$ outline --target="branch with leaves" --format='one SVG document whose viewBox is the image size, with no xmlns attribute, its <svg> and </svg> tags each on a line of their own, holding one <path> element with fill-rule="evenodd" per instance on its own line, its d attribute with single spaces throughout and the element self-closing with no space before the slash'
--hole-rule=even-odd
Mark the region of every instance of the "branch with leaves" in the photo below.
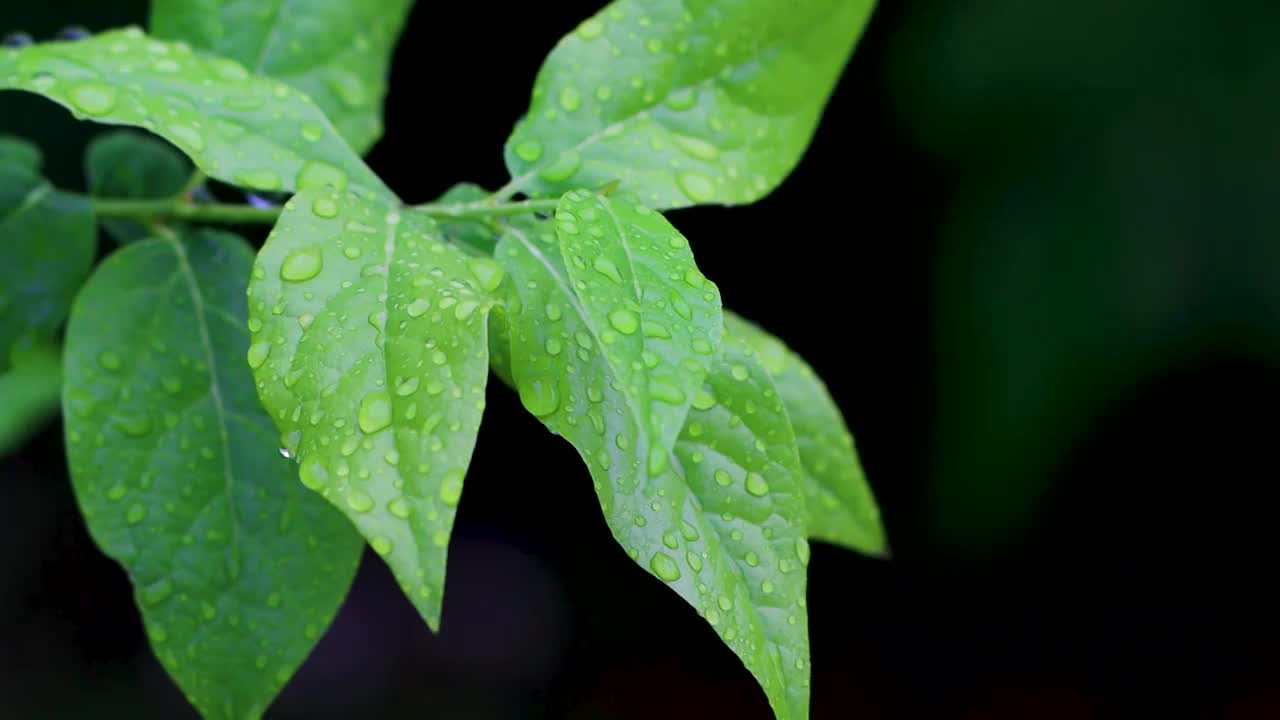
<svg viewBox="0 0 1280 720">
<path fill-rule="evenodd" d="M 308 24 L 235 12 L 231 3 L 155 0 L 149 34 L 137 28 L 0 49 L 0 88 L 37 92 L 87 121 L 148 130 L 106 132 L 88 148 L 89 197 L 58 190 L 41 178 L 39 149 L 15 138 L 0 143 L 0 448 L 61 405 L 75 493 L 95 542 L 129 573 L 155 655 L 205 718 L 258 718 L 311 650 L 342 604 L 365 544 L 384 560 L 431 630 L 439 627 L 448 545 L 493 371 L 547 428 L 573 445 L 585 462 L 613 536 L 633 560 L 691 605 L 754 674 L 779 719 L 808 717 L 810 676 L 805 591 L 810 538 L 881 556 L 887 550 L 877 508 L 839 410 L 814 372 L 775 336 L 722 308 L 719 290 L 697 267 L 690 244 L 660 211 L 694 205 L 751 203 L 775 189 L 798 163 L 873 7 L 870 0 L 647 2 L 617 0 L 557 43 L 538 73 L 529 109 L 504 146 L 510 182 L 493 192 L 461 183 L 434 204 L 406 206 L 360 158 L 379 136 L 389 56 L 410 8 L 409 0 L 339 4 L 305 0 Z M 202 189 L 207 181 L 289 197 L 282 207 L 213 202 Z M 233 232 L 206 225 L 272 224 L 260 252 Z M 120 246 L 94 268 L 98 225 Z"/>
</svg>

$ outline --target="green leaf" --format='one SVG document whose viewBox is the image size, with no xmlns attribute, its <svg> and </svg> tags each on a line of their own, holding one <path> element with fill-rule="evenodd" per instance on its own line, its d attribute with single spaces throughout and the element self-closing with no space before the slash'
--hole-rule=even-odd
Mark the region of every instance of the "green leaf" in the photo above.
<svg viewBox="0 0 1280 720">
<path fill-rule="evenodd" d="M 778 392 L 757 353 L 738 338 L 726 334 L 720 357 L 682 432 L 677 449 L 686 484 L 705 523 L 718 543 L 719 557 L 704 549 L 706 574 L 695 572 L 699 564 L 685 556 L 686 569 L 731 601 L 724 623 L 716 629 L 761 684 L 778 718 L 808 719 L 810 680 L 806 601 L 806 568 L 810 555 L 805 528 L 805 505 L 796 441 Z M 712 611 L 710 594 L 703 594 L 698 605 L 710 621 Z"/>
<path fill-rule="evenodd" d="M 863 472 L 852 437 L 835 402 L 822 381 L 807 363 L 778 339 L 754 324 L 730 312 L 725 312 L 726 334 L 743 339 L 756 349 L 777 386 L 795 432 L 802 466 L 810 537 L 874 555 L 887 555 L 888 549 L 877 503 Z"/>
<path fill-rule="evenodd" d="M 511 369 L 510 347 L 511 349 L 510 328 L 505 307 L 507 297 L 513 297 L 513 291 L 505 279 L 503 287 L 495 294 L 505 302 L 496 302 L 491 310 L 488 323 L 490 369 L 502 382 L 511 387 L 515 387 Z"/>
<path fill-rule="evenodd" d="M 803 155 L 838 78 L 871 13 L 875 0 L 617 0 L 562 39 L 548 56 L 537 76 L 529 108 L 506 144 L 505 159 L 513 179 L 507 188 L 539 196 L 554 195 L 572 187 L 597 187 L 614 180 L 652 207 L 750 203 L 764 196 L 784 180 Z"/>
<path fill-rule="evenodd" d="M 463 249 L 491 256 L 496 245 L 498 233 L 492 224 L 476 219 L 448 219 L 439 221 L 439 231 L 445 240 Z M 505 313 L 501 302 L 495 302 L 490 312 L 488 320 L 488 333 L 490 369 L 506 384 L 512 385 L 509 356 L 510 344 Z M 433 203 L 437 205 L 470 203 L 480 201 L 491 196 L 491 192 L 475 184 L 463 182 L 454 185 Z M 506 298 L 508 291 L 509 279 L 504 277 L 494 292 L 496 299 Z M 535 222 L 532 215 L 509 217 L 509 222 L 524 223 Z"/>
<path fill-rule="evenodd" d="M 625 385 L 641 424 L 650 431 L 655 449 L 671 448 L 694 396 L 707 373 L 723 327 L 719 289 L 697 269 L 687 242 L 662 216 L 649 208 L 574 190 L 561 198 L 554 220 L 567 280 L 573 284 L 575 309 L 583 313 L 589 338 L 571 338 L 583 352 L 573 353 L 580 359 L 597 345 L 618 381 Z"/>
<path fill-rule="evenodd" d="M 259 256 L 250 286 L 250 327 L 254 337 L 247 356 L 257 380 L 260 397 L 282 433 L 282 444 L 299 459 L 302 482 L 342 509 L 383 558 L 430 627 L 438 628 L 449 537 L 484 406 L 488 371 L 487 316 L 502 273 L 493 260 L 468 257 L 443 241 L 434 222 L 424 214 L 324 189 L 304 192 L 292 198 Z"/>
<path fill-rule="evenodd" d="M 579 447 L 593 463 L 606 465 L 638 451 L 652 474 L 662 472 L 695 394 L 708 374 L 723 326 L 718 289 L 698 271 L 686 241 L 658 212 L 575 190 L 562 197 L 556 215 L 554 236 L 548 229 L 512 224 L 499 242 L 496 257 L 512 279 L 507 311 L 510 326 L 512 374 L 525 408 Z M 617 417 L 629 421 L 628 431 L 618 442 L 605 442 L 600 435 Z M 591 422 L 578 427 L 577 418 L 584 414 Z"/>
<path fill-rule="evenodd" d="M 61 382 L 61 357 L 57 348 L 38 345 L 24 351 L 21 358 L 16 358 L 11 369 L 0 374 L 0 458 L 17 449 L 56 414 L 59 406 Z"/>
<path fill-rule="evenodd" d="M 100 198 L 123 199 L 159 199 L 175 197 L 182 190 L 192 171 L 188 161 L 170 145 L 152 136 L 128 130 L 118 130 L 99 135 L 90 143 L 86 152 L 86 173 L 90 195 Z M 153 233 L 142 224 L 132 220 L 116 218 L 103 218 L 101 222 L 108 234 L 121 245 L 149 237 Z"/>
<path fill-rule="evenodd" d="M 75 294 L 91 268 L 96 249 L 96 229 L 90 204 L 83 198 L 58 191 L 42 178 L 27 163 L 31 157 L 25 156 L 10 164 L 0 161 L 0 371 L 8 367 L 10 354 L 14 347 L 33 340 L 51 338 L 62 325 Z"/>
<path fill-rule="evenodd" d="M 276 0 L 264 3 L 257 0 L 153 0 L 150 26 L 157 37 L 190 42 L 194 46 L 239 61 L 255 73 L 280 79 L 310 96 L 357 151 L 364 153 L 382 134 L 382 105 L 387 89 L 388 70 L 393 50 L 414 0 L 360 0 L 352 2 L 329 0 Z"/>
<path fill-rule="evenodd" d="M 180 238 L 171 236 L 130 244 L 102 263 L 76 300 L 68 329 L 63 400 L 68 458 L 76 494 L 94 540 L 128 571 L 155 655 L 205 718 L 258 718 L 324 632 L 348 590 L 363 546 L 342 517 L 297 484 L 293 465 L 279 455 L 273 427 L 256 400 L 252 377 L 242 361 L 247 347 L 245 285 L 253 259 L 249 246 L 237 236 L 205 230 Z"/>
<path fill-rule="evenodd" d="M 105 32 L 85 40 L 41 43 L 17 49 L 0 49 L 0 89 L 17 89 L 37 93 L 70 109 L 76 117 L 101 123 L 142 127 L 176 144 L 210 177 L 261 191 L 287 191 L 312 186 L 349 187 L 391 198 L 392 194 L 335 131 L 319 108 L 306 96 L 282 82 L 253 75 L 237 62 L 194 52 L 188 45 L 148 39 L 137 27 Z"/>
<path fill-rule="evenodd" d="M 14 166 L 34 172 L 39 172 L 42 164 L 42 153 L 38 146 L 24 139 L 15 136 L 0 134 L 0 165 Z"/>
<path fill-rule="evenodd" d="M 663 317 L 673 338 L 644 338 L 644 350 L 619 347 L 621 336 L 603 341 L 613 329 L 588 308 L 599 288 L 576 285 L 570 269 L 577 265 L 567 243 L 563 254 L 550 230 L 513 225 L 500 241 L 496 257 L 510 273 L 513 298 L 508 303 L 514 381 L 526 405 L 549 429 L 571 441 L 588 466 L 610 530 L 631 558 L 693 605 L 756 676 L 780 718 L 807 718 L 807 648 L 802 559 L 807 559 L 794 439 L 770 380 L 749 351 L 737 345 L 724 348 L 728 361 L 690 353 L 695 339 L 715 337 L 706 327 L 719 321 L 719 305 L 681 279 L 692 264 L 686 250 L 666 263 L 673 272 L 659 274 L 644 285 L 648 321 Z M 705 377 L 688 387 L 689 409 L 677 442 L 666 431 L 674 413 L 654 411 L 658 404 L 635 376 L 651 365 L 658 367 L 679 356 L 678 372 Z M 671 231 L 664 242 L 630 248 L 639 259 L 678 236 Z M 657 236 L 658 215 L 640 216 L 640 229 Z M 573 208 L 580 235 L 599 227 Z M 690 359 L 705 369 L 696 374 L 686 361 Z M 650 427 L 654 417 L 660 418 L 661 433 Z"/>
</svg>

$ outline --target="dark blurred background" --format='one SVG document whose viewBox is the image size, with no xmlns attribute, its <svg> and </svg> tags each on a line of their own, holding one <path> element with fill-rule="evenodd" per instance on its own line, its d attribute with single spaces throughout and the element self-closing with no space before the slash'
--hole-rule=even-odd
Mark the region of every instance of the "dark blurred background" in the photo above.
<svg viewBox="0 0 1280 720">
<path fill-rule="evenodd" d="M 887 563 L 820 546 L 809 569 L 814 718 L 1280 718 L 1280 622 L 1275 585 L 1275 410 L 1280 404 L 1280 70 L 1280 7 L 1275 2 L 1164 0 L 925 0 L 881 3 L 805 159 L 784 187 L 753 207 L 672 212 L 730 306 L 780 334 L 824 375 L 847 416 L 881 505 L 895 557 Z M 271 710 L 270 718 L 769 718 L 766 700 L 737 660 L 683 602 L 630 562 L 609 537 L 585 471 L 568 444 L 552 439 L 496 381 L 451 548 L 443 631 L 433 637 L 371 554 L 336 624 Z M 4 718 L 182 718 L 194 716 L 149 653 L 124 573 L 91 545 L 70 494 L 58 426 L 50 426 L 21 453 L 0 460 L 0 713 Z M 385 137 L 369 161 L 408 202 L 426 202 L 460 179 L 495 187 L 505 180 L 500 151 L 546 51 L 599 2 L 441 4 L 420 1 L 396 55 Z M 0 130 L 40 140 L 56 183 L 81 189 L 81 150 L 95 129 L 46 102 L 10 93 L 0 98 Z M 3 3 L 0 27 L 46 38 L 70 22 L 97 30 L 146 19 L 144 1 L 44 0 Z"/>
</svg>

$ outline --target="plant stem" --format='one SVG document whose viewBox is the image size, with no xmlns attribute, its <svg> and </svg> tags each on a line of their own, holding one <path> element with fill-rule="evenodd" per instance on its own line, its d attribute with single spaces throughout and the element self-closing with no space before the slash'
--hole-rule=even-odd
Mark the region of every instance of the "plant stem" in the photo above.
<svg viewBox="0 0 1280 720">
<path fill-rule="evenodd" d="M 91 200 L 95 214 L 102 217 L 112 217 L 133 219 L 145 223 L 166 219 L 174 219 L 220 223 L 274 223 L 281 212 L 280 208 L 259 208 L 242 204 L 192 204 L 171 199 L 143 200 L 96 199 Z"/>
<path fill-rule="evenodd" d="M 194 170 L 189 178 L 177 195 L 175 199 L 181 201 L 189 201 L 193 192 L 208 178 L 200 169 Z"/>
<path fill-rule="evenodd" d="M 513 178 L 492 194 L 491 199 L 496 202 L 502 202 L 507 200 L 519 191 L 519 185 L 516 178 Z"/>
<path fill-rule="evenodd" d="M 487 200 L 472 203 L 450 204 L 428 204 L 416 206 L 414 208 L 434 218 L 442 220 L 459 219 L 478 219 L 515 216 L 538 212 L 554 212 L 559 201 L 555 199 L 539 199 L 497 204 Z"/>
<path fill-rule="evenodd" d="M 246 224 L 274 224 L 279 217 L 282 208 L 260 208 L 244 204 L 203 203 L 193 204 L 181 197 L 173 199 L 143 200 L 121 199 L 92 199 L 94 212 L 101 217 L 129 218 L 144 223 L 151 223 L 171 219 L 196 222 Z M 554 199 L 541 199 L 499 204 L 494 204 L 487 200 L 473 203 L 418 205 L 413 208 L 438 220 L 480 220 L 521 215 L 537 212 L 554 212 L 558 201 Z"/>
</svg>

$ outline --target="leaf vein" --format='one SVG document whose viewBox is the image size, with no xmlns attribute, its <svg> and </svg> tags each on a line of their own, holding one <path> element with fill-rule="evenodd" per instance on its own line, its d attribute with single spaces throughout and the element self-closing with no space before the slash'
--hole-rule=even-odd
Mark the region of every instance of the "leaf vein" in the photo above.
<svg viewBox="0 0 1280 720">
<path fill-rule="evenodd" d="M 231 543 L 233 547 L 240 543 L 240 522 L 236 512 L 233 474 L 230 462 L 231 450 L 226 424 L 228 413 L 223 401 L 219 381 L 217 361 L 210 334 L 206 312 L 206 303 L 185 249 L 177 238 L 170 236 L 165 238 L 177 256 L 181 273 L 186 278 L 192 302 L 195 310 L 196 324 L 208 363 L 210 379 L 209 392 L 218 421 L 218 431 L 223 453 L 223 471 L 228 507 L 228 511 L 232 532 Z"/>
</svg>

